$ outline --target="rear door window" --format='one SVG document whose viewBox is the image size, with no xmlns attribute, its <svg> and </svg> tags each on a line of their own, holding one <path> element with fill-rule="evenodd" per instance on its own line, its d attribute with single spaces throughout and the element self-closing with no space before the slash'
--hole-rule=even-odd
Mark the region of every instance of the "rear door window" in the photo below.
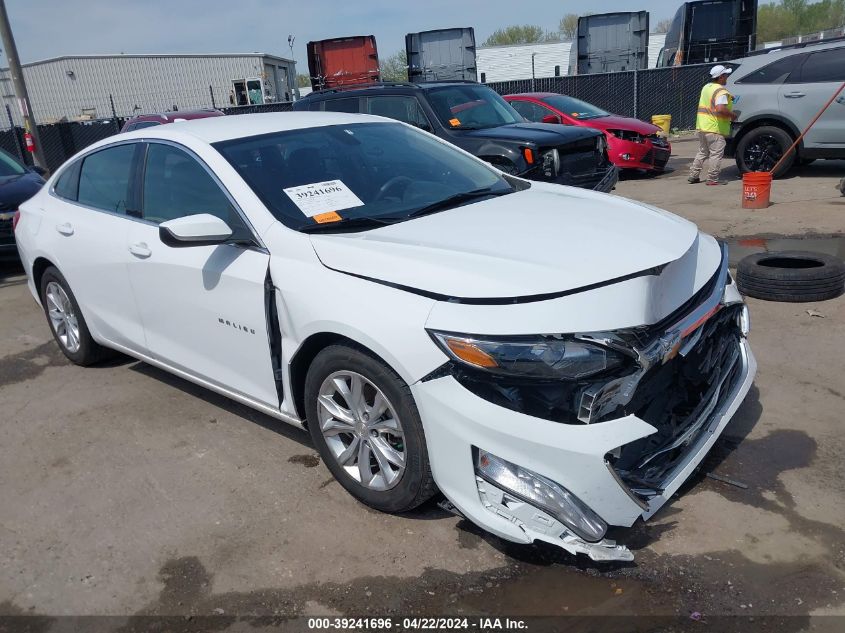
<svg viewBox="0 0 845 633">
<path fill-rule="evenodd" d="M 126 214 L 130 193 L 130 186 L 134 155 L 137 147 L 137 143 L 128 143 L 94 152 L 83 159 L 78 186 L 78 202 L 91 207 L 119 214 Z"/>
<path fill-rule="evenodd" d="M 359 98 L 356 97 L 352 98 L 346 98 L 326 100 L 324 103 L 324 111 L 351 113 L 360 113 L 360 109 Z"/>
<path fill-rule="evenodd" d="M 793 55 L 780 59 L 761 68 L 737 80 L 738 84 L 781 84 L 788 80 L 793 72 L 798 68 L 808 55 L 802 54 L 800 55 Z"/>
<path fill-rule="evenodd" d="M 812 52 L 802 66 L 797 78 L 790 83 L 806 83 L 839 82 L 845 81 L 845 47 Z"/>
<path fill-rule="evenodd" d="M 55 194 L 65 199 L 72 201 L 77 201 L 79 188 L 80 172 L 82 161 L 78 160 L 65 169 L 59 177 L 54 187 Z"/>
</svg>

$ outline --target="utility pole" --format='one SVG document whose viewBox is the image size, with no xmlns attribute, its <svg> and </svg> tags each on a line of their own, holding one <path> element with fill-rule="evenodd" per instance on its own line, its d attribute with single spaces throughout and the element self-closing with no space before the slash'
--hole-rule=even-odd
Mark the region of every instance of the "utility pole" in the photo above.
<svg viewBox="0 0 845 633">
<path fill-rule="evenodd" d="M 30 135 L 34 144 L 33 160 L 36 166 L 47 169 L 36 123 L 32 115 L 32 111 L 15 43 L 5 5 L 5 0 L 0 0 L 0 38 L 6 53 L 9 66 L 9 70 L 23 120 L 24 131 Z"/>
</svg>

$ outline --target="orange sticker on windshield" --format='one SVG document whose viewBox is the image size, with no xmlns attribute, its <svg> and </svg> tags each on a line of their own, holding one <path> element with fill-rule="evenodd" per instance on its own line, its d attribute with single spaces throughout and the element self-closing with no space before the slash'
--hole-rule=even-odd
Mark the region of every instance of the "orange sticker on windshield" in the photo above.
<svg viewBox="0 0 845 633">
<path fill-rule="evenodd" d="M 337 222 L 342 220 L 341 216 L 335 211 L 328 212 L 319 214 L 312 216 L 315 221 L 320 224 L 325 223 Z"/>
<path fill-rule="evenodd" d="M 460 120 L 456 118 L 453 118 L 449 120 L 450 125 L 454 127 L 461 125 L 461 124 Z"/>
</svg>

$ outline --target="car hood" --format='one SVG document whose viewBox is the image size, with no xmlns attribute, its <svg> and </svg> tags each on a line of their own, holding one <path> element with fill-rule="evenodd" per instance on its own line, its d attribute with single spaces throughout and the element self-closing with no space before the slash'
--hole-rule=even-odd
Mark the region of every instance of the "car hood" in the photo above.
<svg viewBox="0 0 845 633">
<path fill-rule="evenodd" d="M 635 132 L 642 135 L 650 135 L 661 131 L 658 126 L 633 118 L 614 115 L 583 121 L 584 123 L 596 128 L 604 130 L 613 129 L 617 129 Z"/>
<path fill-rule="evenodd" d="M 577 189 L 536 183 L 529 189 L 366 232 L 311 235 L 313 247 L 324 265 L 338 271 L 427 293 L 439 298 L 488 299 L 527 297 L 572 291 L 643 272 L 678 259 L 692 246 L 698 232 L 695 225 L 672 214 L 618 197 Z"/>
<path fill-rule="evenodd" d="M 476 139 L 503 140 L 513 142 L 532 142 L 542 146 L 553 146 L 577 141 L 595 136 L 597 132 L 591 128 L 538 123 L 518 123 L 477 130 L 462 130 L 456 131 L 463 137 Z"/>
</svg>

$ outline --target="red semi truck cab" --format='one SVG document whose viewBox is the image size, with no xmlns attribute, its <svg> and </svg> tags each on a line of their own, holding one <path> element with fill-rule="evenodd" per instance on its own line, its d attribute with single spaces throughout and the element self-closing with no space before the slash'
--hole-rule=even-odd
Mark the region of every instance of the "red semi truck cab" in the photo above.
<svg viewBox="0 0 845 633">
<path fill-rule="evenodd" d="M 313 89 L 318 90 L 343 86 L 365 84 L 380 81 L 379 63 L 375 38 L 372 34 L 365 36 L 354 36 L 308 42 L 307 49 L 309 71 Z"/>
</svg>

